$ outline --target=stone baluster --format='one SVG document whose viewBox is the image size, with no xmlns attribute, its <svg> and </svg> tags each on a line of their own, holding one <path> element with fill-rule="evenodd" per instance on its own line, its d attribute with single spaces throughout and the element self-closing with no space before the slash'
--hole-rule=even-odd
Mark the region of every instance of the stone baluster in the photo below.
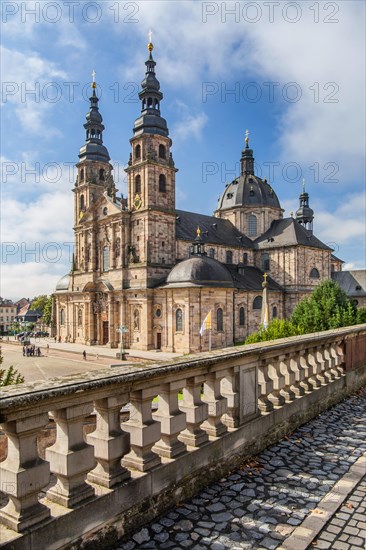
<svg viewBox="0 0 366 550">
<path fill-rule="evenodd" d="M 319 374 L 320 370 L 320 366 L 316 358 L 316 352 L 315 348 L 313 348 L 308 350 L 307 359 L 307 361 L 310 366 L 310 370 L 311 376 L 309 377 L 309 381 L 313 388 L 314 389 L 315 389 L 319 388 L 322 384 L 321 378 L 320 378 Z"/>
<path fill-rule="evenodd" d="M 124 394 L 95 401 L 94 406 L 97 414 L 95 431 L 87 435 L 87 442 L 94 446 L 94 455 L 97 462 L 97 467 L 87 475 L 87 479 L 94 483 L 110 488 L 124 480 L 130 478 L 130 472 L 121 466 L 121 459 L 129 450 L 129 434 L 122 431 L 120 419 L 120 410 L 129 400 L 128 394 Z"/>
<path fill-rule="evenodd" d="M 324 359 L 322 346 L 318 346 L 316 349 L 316 361 L 319 366 L 318 376 L 322 384 L 328 384 L 331 380 L 329 375 L 326 371 L 326 364 Z"/>
<path fill-rule="evenodd" d="M 130 397 L 130 419 L 122 424 L 122 429 L 130 433 L 130 452 L 122 458 L 122 466 L 143 472 L 147 471 L 154 467 L 159 465 L 161 461 L 160 457 L 152 451 L 152 447 L 160 438 L 161 434 L 160 427 L 160 423 L 153 420 L 152 415 L 152 399 L 160 392 L 159 388 L 153 387 L 131 392 Z"/>
<path fill-rule="evenodd" d="M 294 353 L 290 355 L 289 359 L 286 360 L 289 361 L 289 369 L 293 374 L 295 378 L 295 382 L 292 384 L 291 389 L 296 397 L 300 397 L 304 395 L 305 391 L 304 387 L 302 385 L 305 375 L 300 363 L 300 356 L 298 352 L 294 352 Z"/>
<path fill-rule="evenodd" d="M 47 491 L 47 497 L 51 500 L 66 507 L 71 508 L 94 495 L 94 489 L 85 482 L 86 475 L 95 465 L 93 447 L 84 441 L 83 430 L 84 419 L 93 411 L 92 403 L 76 405 L 51 412 L 57 427 L 55 444 L 46 449 L 46 458 L 50 463 L 51 471 L 57 478 L 57 484 Z"/>
<path fill-rule="evenodd" d="M 227 426 L 229 430 L 233 429 L 238 427 L 240 423 L 240 412 L 239 408 L 240 404 L 239 383 L 239 372 L 234 372 L 234 367 L 231 373 L 224 377 L 221 381 L 221 394 L 227 401 L 227 412 L 223 414 L 222 420 L 223 424 Z"/>
<path fill-rule="evenodd" d="M 304 392 L 308 392 L 312 391 L 313 387 L 309 379 L 311 376 L 311 368 L 307 360 L 306 350 L 299 350 L 299 366 L 301 374 L 300 381 L 300 386 L 303 388 Z"/>
<path fill-rule="evenodd" d="M 285 404 L 285 399 L 281 392 L 285 384 L 285 380 L 284 376 L 281 371 L 280 366 L 280 362 L 278 357 L 275 357 L 268 365 L 268 376 L 272 381 L 272 385 L 273 389 L 268 395 L 268 399 L 272 402 L 274 406 L 281 406 Z"/>
<path fill-rule="evenodd" d="M 0 427 L 8 437 L 8 456 L 0 465 L 0 490 L 9 496 L 9 503 L 0 510 L 0 522 L 15 531 L 21 532 L 46 519 L 50 516 L 50 510 L 38 501 L 38 496 L 42 489 L 48 485 L 50 480 L 50 468 L 48 463 L 39 457 L 37 447 L 37 436 L 40 430 L 47 426 L 49 420 L 47 412 L 37 415 L 2 423 Z"/>
<path fill-rule="evenodd" d="M 281 391 L 281 395 L 284 397 L 286 402 L 294 401 L 296 395 L 293 389 L 296 380 L 293 372 L 290 368 L 290 360 L 289 355 L 283 355 L 279 357 L 280 365 L 280 371 L 284 378 L 285 384 Z"/>
<path fill-rule="evenodd" d="M 339 374 L 338 373 L 334 368 L 334 359 L 331 355 L 330 352 L 329 347 L 330 346 L 326 345 L 323 348 L 323 354 L 325 365 L 325 370 L 330 381 L 332 381 L 339 378 Z"/>
<path fill-rule="evenodd" d="M 202 401 L 208 404 L 208 418 L 202 423 L 201 428 L 210 436 L 217 437 L 227 432 L 227 427 L 222 423 L 221 418 L 227 410 L 227 399 L 221 395 L 220 387 L 222 374 L 218 373 L 210 373 L 206 375 L 204 383 L 204 391 Z"/>
<path fill-rule="evenodd" d="M 180 410 L 186 414 L 186 429 L 182 431 L 177 438 L 188 446 L 197 447 L 208 441 L 208 434 L 199 427 L 208 418 L 208 404 L 201 401 L 201 386 L 204 379 L 203 376 L 189 378 L 183 390 L 183 399 L 179 404 Z"/>
<path fill-rule="evenodd" d="M 268 370 L 268 366 L 265 361 L 261 361 L 258 368 L 258 381 L 259 389 L 258 406 L 260 411 L 265 412 L 269 412 L 273 410 L 273 402 L 269 400 L 268 395 L 272 393 L 274 388 L 273 381 L 269 376 Z"/>
<path fill-rule="evenodd" d="M 339 343 L 332 343 L 330 347 L 330 354 L 333 359 L 334 363 L 334 369 L 340 377 L 345 376 L 345 374 L 343 366 L 343 351 Z"/>
<path fill-rule="evenodd" d="M 186 418 L 185 413 L 180 410 L 178 404 L 178 391 L 185 385 L 185 381 L 178 381 L 164 384 L 160 386 L 158 401 L 158 408 L 157 412 L 153 414 L 153 419 L 160 422 L 161 432 L 161 439 L 152 447 L 152 451 L 163 457 L 169 458 L 173 458 L 185 452 L 187 447 L 178 439 L 178 435 L 186 428 Z"/>
</svg>

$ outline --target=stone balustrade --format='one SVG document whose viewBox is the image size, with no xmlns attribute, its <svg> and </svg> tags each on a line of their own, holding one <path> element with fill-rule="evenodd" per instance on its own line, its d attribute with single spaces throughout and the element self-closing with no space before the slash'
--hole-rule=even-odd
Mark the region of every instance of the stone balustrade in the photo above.
<svg viewBox="0 0 366 550">
<path fill-rule="evenodd" d="M 61 378 L 55 380 L 4 388 L 1 393 L 0 410 L 0 427 L 8 439 L 7 458 L 0 463 L 0 489 L 8 502 L 0 511 L 0 548 L 31 535 L 35 541 L 38 530 L 60 537 L 53 544 L 52 548 L 64 547 L 65 540 L 74 541 L 87 534 L 87 529 L 80 523 L 80 510 L 89 511 L 94 518 L 91 530 L 98 528 L 98 505 L 100 509 L 100 529 L 107 522 L 121 522 L 119 515 L 144 500 L 185 482 L 194 473 L 241 452 L 250 453 L 266 445 L 266 437 L 272 437 L 274 425 L 285 419 L 290 430 L 290 420 L 296 414 L 305 420 L 307 404 L 318 412 L 321 402 L 345 391 L 346 371 L 352 372 L 352 365 L 345 365 L 347 341 L 365 338 L 366 324 L 355 327 L 212 352 L 179 359 L 173 364 L 149 366 L 113 366 L 109 372 L 103 371 Z M 44 460 L 39 453 L 40 434 L 50 422 L 56 427 L 56 441 L 45 450 Z M 52 528 L 66 515 L 75 524 L 66 537 L 62 529 Z M 133 496 L 108 510 L 107 503 L 124 491 Z M 85 435 L 84 422 L 91 414 L 95 419 L 95 430 Z M 119 537 L 124 531 L 122 526 L 118 531 Z"/>
</svg>

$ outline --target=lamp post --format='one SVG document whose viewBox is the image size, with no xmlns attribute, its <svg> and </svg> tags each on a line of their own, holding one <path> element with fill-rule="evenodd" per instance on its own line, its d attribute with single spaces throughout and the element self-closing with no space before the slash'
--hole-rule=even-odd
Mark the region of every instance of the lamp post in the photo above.
<svg viewBox="0 0 366 550">
<path fill-rule="evenodd" d="M 121 340 L 120 357 L 122 361 L 123 359 L 123 357 L 125 353 L 124 348 L 124 333 L 127 333 L 128 331 L 127 327 L 121 324 L 117 330 L 121 335 Z"/>
</svg>

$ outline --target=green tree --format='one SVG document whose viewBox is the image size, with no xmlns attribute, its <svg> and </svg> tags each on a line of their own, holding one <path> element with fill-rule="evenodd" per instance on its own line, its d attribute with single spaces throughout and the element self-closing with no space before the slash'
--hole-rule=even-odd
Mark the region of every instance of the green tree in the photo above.
<svg viewBox="0 0 366 550">
<path fill-rule="evenodd" d="M 43 311 L 43 315 L 42 319 L 45 324 L 45 325 L 50 326 L 51 321 L 52 309 L 52 298 L 53 297 L 49 296 L 46 303 Z"/>
<path fill-rule="evenodd" d="M 273 319 L 268 325 L 266 329 L 261 326 L 260 330 L 256 332 L 249 335 L 245 341 L 245 344 L 254 343 L 263 341 L 274 340 L 279 338 L 283 338 L 300 334 L 299 328 L 290 321 L 282 319 Z"/>
<path fill-rule="evenodd" d="M 37 309 L 43 313 L 47 303 L 48 299 L 47 295 L 40 295 L 32 299 L 31 305 L 31 309 L 33 310 Z"/>
<path fill-rule="evenodd" d="M 366 307 L 362 307 L 357 310 L 357 324 L 361 324 L 366 323 Z"/>
<path fill-rule="evenodd" d="M 12 365 L 7 369 L 0 369 L 0 387 L 6 386 L 14 384 L 19 384 L 24 382 L 24 378 Z M 0 347 L 0 366 L 3 362 L 3 357 L 2 352 Z"/>
<path fill-rule="evenodd" d="M 293 313 L 291 317 L 291 322 L 298 327 L 303 334 L 335 328 L 355 324 L 357 318 L 356 307 L 348 298 L 344 291 L 340 287 L 337 283 L 331 280 L 326 280 L 316 287 L 311 296 L 300 301 Z"/>
<path fill-rule="evenodd" d="M 314 290 L 310 297 L 307 297 L 300 301 L 289 320 L 273 319 L 265 330 L 262 326 L 258 332 L 250 334 L 245 341 L 246 344 L 277 339 L 286 337 L 338 328 L 345 326 L 350 326 L 360 323 L 366 323 L 366 308 L 357 309 L 353 301 L 349 300 L 345 293 L 336 282 L 329 280 L 325 280 Z"/>
</svg>

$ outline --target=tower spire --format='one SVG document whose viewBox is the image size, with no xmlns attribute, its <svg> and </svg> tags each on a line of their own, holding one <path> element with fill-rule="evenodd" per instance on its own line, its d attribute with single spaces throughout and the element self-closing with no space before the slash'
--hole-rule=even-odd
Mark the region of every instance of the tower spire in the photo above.
<svg viewBox="0 0 366 550">
<path fill-rule="evenodd" d="M 97 74 L 93 68 L 91 86 L 92 90 L 92 94 L 89 99 L 90 103 L 90 107 L 88 112 L 86 115 L 86 122 L 84 126 L 86 133 L 85 145 L 81 147 L 79 155 L 80 161 L 88 159 L 109 162 L 110 158 L 108 151 L 103 144 L 103 132 L 105 128 L 103 124 L 103 119 L 99 111 L 98 103 L 100 103 L 96 93 L 97 86 L 95 78 Z"/>
<path fill-rule="evenodd" d="M 302 192 L 299 197 L 300 203 L 299 208 L 296 213 L 296 219 L 300 224 L 304 226 L 304 228 L 312 232 L 313 226 L 314 212 L 309 206 L 309 194 L 305 190 L 305 180 L 303 177 L 302 184 Z"/>
<path fill-rule="evenodd" d="M 242 152 L 241 161 L 241 175 L 254 175 L 254 163 L 253 150 L 249 148 L 249 130 L 247 129 L 245 133 L 245 148 Z"/>
<path fill-rule="evenodd" d="M 135 121 L 134 130 L 134 136 L 144 133 L 157 134 L 168 137 L 169 133 L 165 119 L 161 117 L 160 110 L 160 103 L 164 97 L 160 89 L 160 83 L 156 76 L 155 70 L 156 64 L 152 54 L 154 47 L 152 40 L 152 33 L 150 30 L 148 47 L 149 55 L 145 63 L 146 67 L 145 77 L 141 84 L 141 89 L 139 93 L 139 97 L 141 101 L 141 116 Z"/>
</svg>

